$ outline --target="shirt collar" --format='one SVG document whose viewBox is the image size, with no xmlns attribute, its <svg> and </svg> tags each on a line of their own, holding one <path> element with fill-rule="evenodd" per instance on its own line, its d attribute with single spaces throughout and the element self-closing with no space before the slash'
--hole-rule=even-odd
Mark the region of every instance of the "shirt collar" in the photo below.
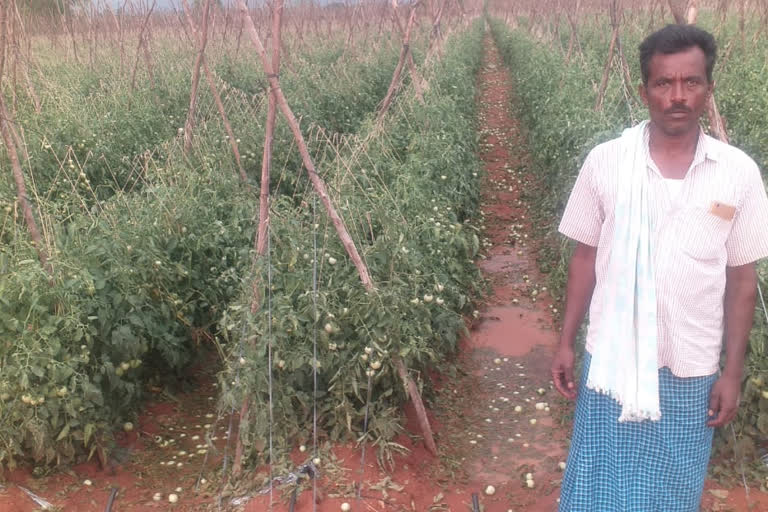
<svg viewBox="0 0 768 512">
<path fill-rule="evenodd" d="M 705 133 L 701 128 L 696 152 L 694 159 L 697 163 L 704 160 L 705 157 L 715 162 L 719 160 L 719 150 L 716 146 L 716 139 L 715 139 Z"/>
<path fill-rule="evenodd" d="M 706 159 L 704 158 L 717 162 L 719 159 L 719 150 L 716 146 L 716 140 L 706 134 L 701 127 L 694 156 L 691 166 L 691 170 Z M 644 143 L 648 151 L 648 157 L 649 161 L 653 161 L 650 157 L 650 149 L 649 145 L 650 137 L 650 124 L 645 128 Z"/>
</svg>

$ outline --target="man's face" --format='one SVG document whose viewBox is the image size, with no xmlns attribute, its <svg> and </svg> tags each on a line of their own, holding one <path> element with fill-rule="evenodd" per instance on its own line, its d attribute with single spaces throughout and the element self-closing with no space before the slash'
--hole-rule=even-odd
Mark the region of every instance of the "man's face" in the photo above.
<svg viewBox="0 0 768 512">
<path fill-rule="evenodd" d="M 706 73 L 706 58 L 704 53 L 697 45 L 679 52 L 671 54 L 654 53 L 649 63 L 648 84 L 640 86 L 639 91 L 644 103 L 648 106 L 651 122 L 666 135 L 674 137 L 683 135 L 698 129 L 698 121 L 705 108 L 714 85 L 708 81 Z"/>
</svg>

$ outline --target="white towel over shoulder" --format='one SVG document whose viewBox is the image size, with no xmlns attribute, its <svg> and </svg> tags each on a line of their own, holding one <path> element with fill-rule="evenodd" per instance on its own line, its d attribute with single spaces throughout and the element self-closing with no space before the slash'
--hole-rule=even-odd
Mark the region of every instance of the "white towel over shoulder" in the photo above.
<svg viewBox="0 0 768 512">
<path fill-rule="evenodd" d="M 648 196 L 650 191 L 645 136 L 648 121 L 644 121 L 636 126 L 625 130 L 620 139 L 620 152 L 618 190 L 615 205 L 615 224 L 603 300 L 603 308 L 599 330 L 596 335 L 587 382 L 587 387 L 610 396 L 623 406 L 619 421 L 659 420 L 661 416 L 659 403 L 658 374 L 656 292 L 652 257 L 653 253 Z"/>
</svg>

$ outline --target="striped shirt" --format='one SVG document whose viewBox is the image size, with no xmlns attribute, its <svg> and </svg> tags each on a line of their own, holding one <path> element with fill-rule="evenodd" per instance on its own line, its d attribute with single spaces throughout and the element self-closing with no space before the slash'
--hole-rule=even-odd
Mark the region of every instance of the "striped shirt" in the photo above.
<svg viewBox="0 0 768 512">
<path fill-rule="evenodd" d="M 726 280 L 725 267 L 747 264 L 768 256 L 768 197 L 758 168 L 753 160 L 740 150 L 701 133 L 693 160 L 677 192 L 673 196 L 667 183 L 649 154 L 647 129 L 644 142 L 650 186 L 649 203 L 657 300 L 659 367 L 668 367 L 675 376 L 684 377 L 711 375 L 718 370 L 724 326 L 724 296 Z M 621 160 L 619 138 L 596 146 L 588 155 L 578 175 L 559 227 L 560 232 L 572 239 L 597 248 L 595 269 L 596 283 L 589 311 L 590 323 L 585 347 L 592 352 L 603 309 L 605 282 L 608 268 L 614 229 L 614 206 L 621 171 L 617 165 Z"/>
</svg>

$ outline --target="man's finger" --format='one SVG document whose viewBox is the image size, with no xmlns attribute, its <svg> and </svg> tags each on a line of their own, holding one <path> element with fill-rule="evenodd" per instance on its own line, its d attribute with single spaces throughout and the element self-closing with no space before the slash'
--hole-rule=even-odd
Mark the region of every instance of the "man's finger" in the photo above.
<svg viewBox="0 0 768 512">
<path fill-rule="evenodd" d="M 566 383 L 564 381 L 564 374 L 563 370 L 559 369 L 554 369 L 552 372 L 552 376 L 554 384 L 559 393 L 565 397 L 568 397 L 568 392 L 566 387 Z"/>
<path fill-rule="evenodd" d="M 734 411 L 734 407 L 728 407 L 724 402 L 719 392 L 715 390 L 710 399 L 710 410 L 708 411 L 710 418 L 710 420 L 707 425 L 714 428 L 721 427 L 729 421 L 729 417 Z"/>
<path fill-rule="evenodd" d="M 719 413 L 716 418 L 709 422 L 711 427 L 721 427 L 727 425 L 731 421 L 732 421 L 736 414 L 737 408 L 733 407 L 724 407 Z"/>
<path fill-rule="evenodd" d="M 713 418 L 720 415 L 719 414 L 721 407 L 721 397 L 719 392 L 717 389 L 713 389 L 710 396 L 709 405 L 708 415 Z"/>
<path fill-rule="evenodd" d="M 575 390 L 575 386 L 573 382 L 573 373 L 572 369 L 558 369 L 553 371 L 552 375 L 555 386 L 559 393 L 566 398 L 571 399 L 575 398 L 576 395 Z"/>
<path fill-rule="evenodd" d="M 562 379 L 562 372 L 558 370 L 552 369 L 552 379 L 556 389 L 559 393 L 564 394 Z"/>
<path fill-rule="evenodd" d="M 572 392 L 574 391 L 575 386 L 574 382 L 573 369 L 572 367 L 569 367 L 565 369 L 564 374 L 567 388 Z"/>
</svg>

